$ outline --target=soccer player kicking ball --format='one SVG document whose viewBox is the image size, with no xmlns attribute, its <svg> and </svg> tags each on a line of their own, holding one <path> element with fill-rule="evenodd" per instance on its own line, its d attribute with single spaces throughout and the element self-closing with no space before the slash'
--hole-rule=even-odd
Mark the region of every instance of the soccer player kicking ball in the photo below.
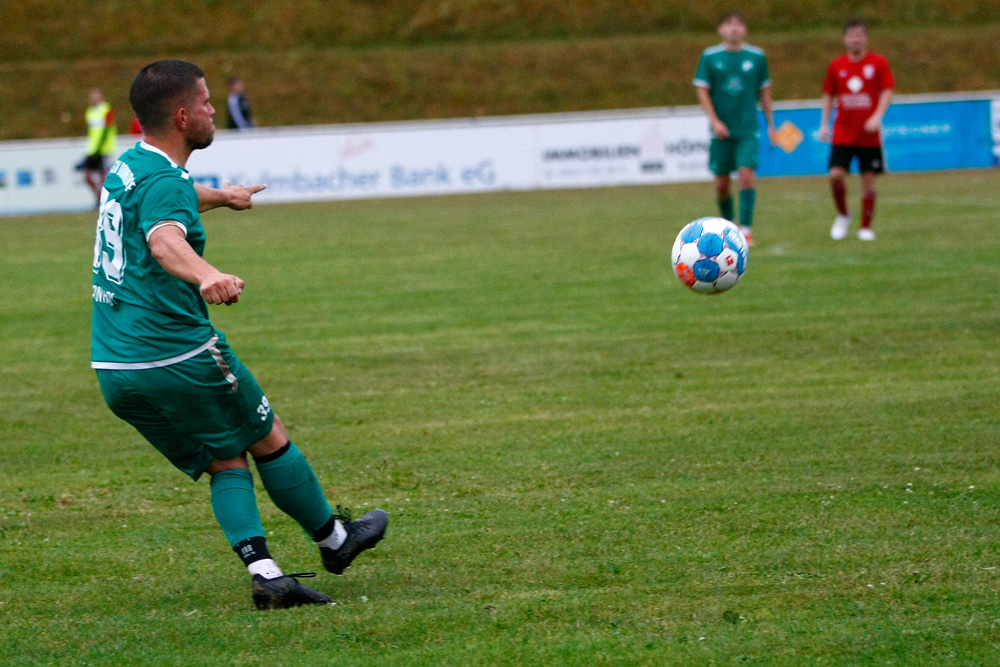
<svg viewBox="0 0 1000 667">
<path fill-rule="evenodd" d="M 835 97 L 837 101 L 837 115 L 834 122 L 831 152 L 829 162 L 830 185 L 837 213 L 830 234 L 835 241 L 846 238 L 852 217 L 846 205 L 846 178 L 853 160 L 857 158 L 862 181 L 861 220 L 858 238 L 865 241 L 875 241 L 875 234 L 871 227 L 875 209 L 876 189 L 876 176 L 884 172 L 881 126 L 883 118 L 892 100 L 895 82 L 888 62 L 883 56 L 868 52 L 867 26 L 861 19 L 851 19 L 845 25 L 843 41 L 848 52 L 832 60 L 823 83 L 823 95 L 819 139 L 824 142 L 829 140 L 829 121 Z"/>
<path fill-rule="evenodd" d="M 757 110 L 758 100 L 767 122 L 769 140 L 773 146 L 775 134 L 768 64 L 763 51 L 746 43 L 747 26 L 740 12 L 729 12 L 723 16 L 717 29 L 724 43 L 705 49 L 698 63 L 694 82 L 701 107 L 710 120 L 712 136 L 709 153 L 709 168 L 715 176 L 716 193 L 721 217 L 735 222 L 730 174 L 737 170 L 740 190 L 739 209 L 739 224 L 748 245 L 753 245 L 752 228 L 755 203 L 755 172 L 759 163 L 759 137 Z"/>
<path fill-rule="evenodd" d="M 383 538 L 389 517 L 379 508 L 352 522 L 348 512 L 333 512 L 308 461 L 292 442 L 252 374 L 233 353 L 223 334 L 210 324 L 207 304 L 236 304 L 246 284 L 237 276 L 223 273 L 202 258 L 206 236 L 198 213 L 224 205 L 240 211 L 251 207 L 251 197 L 265 186 L 208 188 L 194 184 L 184 165 L 193 151 L 210 146 L 214 135 L 213 111 L 202 69 L 189 62 L 163 59 L 147 66 L 134 78 L 129 99 L 145 133 L 144 139 L 115 162 L 103 185 L 96 236 L 93 269 L 92 362 L 107 404 L 116 415 L 131 424 L 176 467 L 196 480 L 206 471 L 211 477 L 211 505 L 224 534 L 252 576 L 252 597 L 259 610 L 332 602 L 330 596 L 304 586 L 284 573 L 269 554 L 256 500 L 247 454 L 252 456 L 264 487 L 277 507 L 297 521 L 316 542 L 325 568 L 338 576 L 361 553 Z"/>
</svg>

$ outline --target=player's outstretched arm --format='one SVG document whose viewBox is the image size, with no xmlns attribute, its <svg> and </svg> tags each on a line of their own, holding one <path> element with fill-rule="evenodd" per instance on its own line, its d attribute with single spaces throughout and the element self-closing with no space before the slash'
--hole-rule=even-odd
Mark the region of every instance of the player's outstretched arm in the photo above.
<svg viewBox="0 0 1000 667">
<path fill-rule="evenodd" d="M 222 188 L 212 188 L 195 182 L 195 189 L 198 195 L 200 213 L 220 207 L 226 207 L 236 210 L 245 210 L 252 207 L 252 196 L 267 187 L 261 184 L 248 186 L 238 185 L 231 185 L 229 181 L 225 181 Z"/>
<path fill-rule="evenodd" d="M 237 302 L 245 286 L 245 282 L 237 276 L 222 273 L 197 254 L 187 241 L 183 229 L 173 225 L 165 225 L 153 231 L 148 240 L 151 253 L 154 258 L 168 273 L 186 282 L 198 285 L 206 303 L 230 305 Z"/>
</svg>

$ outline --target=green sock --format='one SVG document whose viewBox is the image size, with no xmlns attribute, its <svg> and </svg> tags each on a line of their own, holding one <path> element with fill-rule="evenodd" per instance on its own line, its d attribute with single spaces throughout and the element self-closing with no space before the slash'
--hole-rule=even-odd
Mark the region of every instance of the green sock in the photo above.
<svg viewBox="0 0 1000 667">
<path fill-rule="evenodd" d="M 231 546 L 254 537 L 264 538 L 264 531 L 255 498 L 253 477 L 249 470 L 241 469 L 232 469 L 219 472 L 211 476 L 211 504 L 216 518 Z"/>
<path fill-rule="evenodd" d="M 726 197 L 728 198 L 718 200 L 718 204 L 721 217 L 730 221 L 734 220 L 734 201 L 732 196 Z"/>
<path fill-rule="evenodd" d="M 293 443 L 289 442 L 285 449 L 280 450 L 271 456 L 265 456 L 256 461 L 257 469 L 264 486 L 275 505 L 282 511 L 294 519 L 311 535 L 329 521 L 333 513 L 311 466 L 302 453 Z"/>
<path fill-rule="evenodd" d="M 749 189 L 744 189 L 740 191 L 740 199 L 739 203 L 740 211 L 740 224 L 744 226 L 752 226 L 755 203 L 755 189 L 751 188 Z"/>
</svg>

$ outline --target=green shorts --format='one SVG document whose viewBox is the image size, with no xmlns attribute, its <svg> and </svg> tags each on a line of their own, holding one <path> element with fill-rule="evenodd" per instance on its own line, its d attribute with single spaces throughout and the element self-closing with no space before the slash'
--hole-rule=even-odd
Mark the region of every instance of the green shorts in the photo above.
<svg viewBox="0 0 1000 667">
<path fill-rule="evenodd" d="M 267 399 L 253 376 L 224 341 L 219 340 L 210 348 L 187 360 L 164 367 L 135 370 L 96 370 L 104 398 L 115 415 L 132 425 L 177 468 L 197 480 L 213 459 L 225 460 L 237 457 L 269 434 L 273 425 L 274 415 Z"/>
<path fill-rule="evenodd" d="M 759 139 L 755 136 L 742 138 L 716 139 L 711 140 L 709 151 L 709 167 L 712 173 L 718 176 L 728 175 L 739 168 L 748 168 L 756 170 L 759 164 Z"/>
</svg>

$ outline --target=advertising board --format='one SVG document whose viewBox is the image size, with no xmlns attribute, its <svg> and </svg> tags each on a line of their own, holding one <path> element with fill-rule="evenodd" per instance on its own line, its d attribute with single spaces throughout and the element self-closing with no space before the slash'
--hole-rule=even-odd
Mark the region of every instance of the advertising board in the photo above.
<svg viewBox="0 0 1000 667">
<path fill-rule="evenodd" d="M 268 185 L 254 200 L 265 203 L 648 184 L 711 180 L 708 166 L 709 125 L 698 106 L 391 123 L 255 129 L 251 131 L 218 130 L 212 147 L 193 153 L 187 165 L 194 180 L 216 186 L 225 182 Z M 996 165 L 1000 154 L 1000 92 L 979 94 L 898 98 L 886 115 L 884 126 L 886 156 L 890 171 L 972 168 Z M 95 198 L 74 167 L 84 156 L 85 140 L 81 139 L 0 142 L 0 215 L 93 210 Z M 761 141 L 760 176 L 794 176 L 826 173 L 829 146 L 817 141 L 820 107 L 818 101 L 777 104 L 778 146 Z M 120 137 L 121 151 L 134 144 L 136 137 Z"/>
</svg>

